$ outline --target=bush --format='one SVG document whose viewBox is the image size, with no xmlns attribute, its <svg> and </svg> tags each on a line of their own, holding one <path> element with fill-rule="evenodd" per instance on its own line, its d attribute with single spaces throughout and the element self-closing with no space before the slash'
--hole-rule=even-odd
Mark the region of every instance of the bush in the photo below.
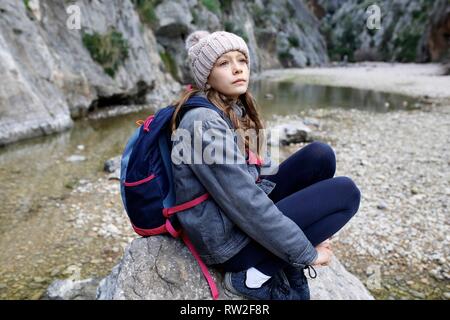
<svg viewBox="0 0 450 320">
<path fill-rule="evenodd" d="M 278 53 L 278 58 L 282 65 L 286 67 L 286 66 L 290 66 L 292 61 L 292 55 L 287 51 L 283 51 Z"/>
<path fill-rule="evenodd" d="M 103 35 L 96 33 L 91 34 L 83 33 L 82 40 L 84 45 L 90 53 L 92 59 L 101 65 L 106 73 L 112 77 L 113 77 L 119 66 L 128 56 L 128 42 L 123 38 L 121 33 L 115 30 L 113 30 L 108 33 Z"/>
<path fill-rule="evenodd" d="M 220 5 L 223 11 L 229 12 L 231 11 L 232 3 L 233 0 L 218 0 L 220 1 Z"/>
<path fill-rule="evenodd" d="M 228 32 L 233 33 L 241 37 L 242 37 L 245 42 L 248 42 L 248 36 L 246 32 L 241 28 L 237 27 L 236 26 L 233 22 L 229 21 L 225 21 L 224 24 L 224 30 Z"/>
<path fill-rule="evenodd" d="M 399 50 L 399 54 L 396 58 L 401 62 L 413 62 L 416 60 L 416 56 L 418 44 L 420 40 L 421 36 L 420 34 L 410 33 L 409 31 L 405 31 L 400 34 L 398 38 L 394 42 L 394 46 Z"/>
<path fill-rule="evenodd" d="M 288 41 L 291 46 L 294 47 L 298 48 L 299 46 L 299 41 L 297 37 L 292 35 L 288 37 Z"/>
<path fill-rule="evenodd" d="M 219 1 L 217 0 L 202 0 L 201 3 L 210 11 L 218 15 L 221 13 L 221 5 Z"/>
<path fill-rule="evenodd" d="M 158 18 L 156 15 L 155 11 L 155 7 L 163 1 L 161 0 L 132 0 L 133 4 L 134 4 L 140 18 L 143 23 L 147 24 L 150 28 L 154 28 L 156 27 L 158 22 Z"/>
<path fill-rule="evenodd" d="M 176 62 L 168 52 L 163 52 L 159 54 L 164 64 L 166 69 L 173 77 L 175 79 L 179 81 Z"/>
<path fill-rule="evenodd" d="M 31 9 L 29 5 L 29 0 L 23 0 L 24 5 L 27 10 L 30 11 L 31 11 Z"/>
</svg>

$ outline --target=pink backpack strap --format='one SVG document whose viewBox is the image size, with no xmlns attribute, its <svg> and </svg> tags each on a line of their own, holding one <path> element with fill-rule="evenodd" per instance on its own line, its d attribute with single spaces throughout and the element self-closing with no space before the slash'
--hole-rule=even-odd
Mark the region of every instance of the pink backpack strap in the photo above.
<svg viewBox="0 0 450 320">
<path fill-rule="evenodd" d="M 176 206 L 167 208 L 163 208 L 163 213 L 164 217 L 168 218 L 174 214 L 180 211 L 182 211 L 188 209 L 197 205 L 209 198 L 209 195 L 210 194 L 206 193 L 201 196 L 189 201 Z"/>
<path fill-rule="evenodd" d="M 255 164 L 259 166 L 260 166 L 264 163 L 263 160 L 250 150 L 248 152 L 248 158 L 247 162 L 250 164 Z"/>
<path fill-rule="evenodd" d="M 181 234 L 181 237 L 185 244 L 188 248 L 196 260 L 200 267 L 203 274 L 209 285 L 213 299 L 216 300 L 218 299 L 219 293 L 216 285 L 207 267 L 202 260 L 199 255 L 195 248 L 186 234 L 182 230 L 176 231 L 168 218 L 166 221 L 165 227 L 168 233 L 170 233 L 173 237 L 178 238 Z"/>
<path fill-rule="evenodd" d="M 131 223 L 133 228 L 135 232 L 141 236 L 145 237 L 146 236 L 152 236 L 161 234 L 167 232 L 166 226 L 164 225 L 161 226 L 156 228 L 150 229 L 144 229 L 136 227 L 133 223 Z"/>
<path fill-rule="evenodd" d="M 219 296 L 219 293 L 216 285 L 207 267 L 202 260 L 198 254 L 195 248 L 185 233 L 183 231 L 182 236 L 182 238 L 184 242 L 191 252 L 194 257 L 197 261 L 201 269 L 203 274 L 209 285 L 212 296 L 214 300 L 217 300 Z"/>
<path fill-rule="evenodd" d="M 196 260 L 200 267 L 203 274 L 209 285 L 213 299 L 216 300 L 218 299 L 219 293 L 216 285 L 207 267 L 200 257 L 198 253 L 190 240 L 186 234 L 182 230 L 178 231 L 173 227 L 168 218 L 178 212 L 188 209 L 197 205 L 209 198 L 209 193 L 202 194 L 203 195 L 192 200 L 176 206 L 168 208 L 163 208 L 163 215 L 167 218 L 165 226 L 164 226 L 168 233 L 170 233 L 173 237 L 177 238 L 181 236 L 182 239 Z"/>
</svg>

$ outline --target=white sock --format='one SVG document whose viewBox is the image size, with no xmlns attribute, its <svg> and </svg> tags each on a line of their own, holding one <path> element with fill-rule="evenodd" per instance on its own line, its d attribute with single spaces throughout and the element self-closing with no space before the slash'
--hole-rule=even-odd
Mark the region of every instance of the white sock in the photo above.
<svg viewBox="0 0 450 320">
<path fill-rule="evenodd" d="M 257 268 L 251 267 L 253 268 L 249 268 L 246 272 L 246 279 L 245 283 L 248 288 L 260 288 L 265 282 L 271 278 L 271 276 L 269 276 L 263 273 L 256 269 Z"/>
</svg>

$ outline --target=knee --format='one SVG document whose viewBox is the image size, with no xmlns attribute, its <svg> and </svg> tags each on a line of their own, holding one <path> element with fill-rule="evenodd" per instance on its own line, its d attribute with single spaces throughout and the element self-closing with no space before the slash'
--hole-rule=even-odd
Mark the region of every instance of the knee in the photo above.
<svg viewBox="0 0 450 320">
<path fill-rule="evenodd" d="M 335 178 L 340 180 L 341 187 L 346 197 L 346 204 L 349 210 L 349 215 L 350 213 L 353 217 L 356 213 L 358 211 L 361 199 L 361 192 L 360 190 L 354 182 L 353 180 L 347 177 L 344 176 Z"/>
<path fill-rule="evenodd" d="M 313 158 L 314 163 L 320 167 L 322 173 L 323 172 L 326 177 L 333 177 L 335 173 L 336 169 L 336 158 L 335 153 L 331 146 L 322 142 L 316 141 L 309 144 L 310 151 Z"/>
</svg>

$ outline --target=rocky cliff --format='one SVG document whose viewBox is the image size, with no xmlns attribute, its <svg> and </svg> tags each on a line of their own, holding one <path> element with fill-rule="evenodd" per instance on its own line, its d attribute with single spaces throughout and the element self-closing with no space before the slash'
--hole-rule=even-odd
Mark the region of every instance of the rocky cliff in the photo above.
<svg viewBox="0 0 450 320">
<path fill-rule="evenodd" d="M 122 105 L 160 105 L 171 101 L 180 88 L 180 84 L 192 82 L 189 72 L 184 44 L 187 35 L 194 30 L 226 30 L 240 35 L 247 41 L 252 57 L 252 73 L 271 68 L 319 66 L 333 60 L 359 61 L 363 60 L 414 61 L 449 61 L 450 6 L 448 0 L 377 1 L 381 15 L 381 28 L 371 30 L 366 27 L 368 1 L 350 0 L 252 0 L 246 1 L 220 0 L 114 0 L 106 2 L 99 0 L 70 2 L 53 0 L 5 0 L 0 2 L 0 138 L 0 146 L 25 138 L 61 131 L 71 127 L 74 119 L 81 117 L 93 110 Z"/>
<path fill-rule="evenodd" d="M 115 0 L 104 2 L 99 0 L 70 2 L 53 0 L 5 0 L 0 3 L 0 129 L 0 146 L 25 138 L 61 131 L 71 127 L 75 118 L 84 116 L 92 110 L 121 105 L 161 104 L 170 101 L 180 88 L 179 82 L 187 84 L 190 80 L 184 44 L 185 36 L 197 29 L 226 30 L 240 34 L 248 43 L 253 57 L 252 67 L 254 71 L 272 67 L 318 65 L 328 62 L 325 43 L 318 30 L 318 21 L 310 12 L 301 0 L 266 1 L 168 0 Z"/>
<path fill-rule="evenodd" d="M 394 1 L 386 0 L 376 1 L 344 0 L 308 0 L 309 5 L 320 20 L 321 32 L 326 39 L 330 59 L 334 60 L 363 61 L 367 60 L 388 61 L 411 62 L 450 61 L 450 49 L 449 45 L 450 29 L 450 2 L 446 0 L 431 1 L 427 0 L 398 0 Z M 375 17 L 376 12 L 371 10 L 367 13 L 367 8 L 375 3 L 379 8 L 380 18 L 380 29 L 366 27 L 369 16 Z"/>
<path fill-rule="evenodd" d="M 150 102 L 153 98 L 159 100 L 167 96 L 176 88 L 176 84 L 166 72 L 156 49 L 157 45 L 154 35 L 150 30 L 143 28 L 133 4 L 129 1 L 114 0 L 106 3 L 99 1 L 77 1 L 82 29 L 70 29 L 67 24 L 71 16 L 67 11 L 68 5 L 64 1 L 50 0 L 45 1 L 31 0 L 27 1 L 5 0 L 0 3 L 0 82 L 0 145 L 20 139 L 59 131 L 71 127 L 73 119 L 98 107 L 113 105 Z"/>
</svg>

